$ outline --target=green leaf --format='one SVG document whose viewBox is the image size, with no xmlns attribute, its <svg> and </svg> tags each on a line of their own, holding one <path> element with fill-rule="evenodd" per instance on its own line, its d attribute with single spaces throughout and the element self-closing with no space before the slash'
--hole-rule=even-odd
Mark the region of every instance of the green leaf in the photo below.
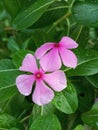
<svg viewBox="0 0 98 130">
<path fill-rule="evenodd" d="M 95 90 L 94 89 L 84 77 L 74 77 L 73 80 L 73 82 L 75 86 L 77 92 L 78 98 L 78 110 L 81 112 L 85 112 L 91 109 L 92 105 L 94 104 L 95 98 L 95 91 L 94 93 Z"/>
<path fill-rule="evenodd" d="M 41 16 L 49 6 L 51 4 L 56 0 L 50 0 L 52 1 L 48 0 L 47 1 L 45 0 L 41 1 L 43 0 L 39 0 L 33 4 L 22 12 L 18 14 L 14 20 L 13 25 L 14 23 L 14 28 L 17 29 L 23 29 L 28 27 L 36 22 Z"/>
<path fill-rule="evenodd" d="M 88 76 L 86 78 L 94 87 L 98 88 L 98 74 L 94 74 L 96 75 Z"/>
<path fill-rule="evenodd" d="M 43 106 L 39 106 L 35 104 L 34 105 L 32 112 L 31 119 L 32 117 L 31 122 L 40 116 L 41 114 L 46 115 L 53 114 L 55 110 L 55 108 L 52 103 L 48 103 L 50 104 L 47 104 Z"/>
<path fill-rule="evenodd" d="M 13 52 L 18 51 L 20 49 L 19 46 L 16 42 L 14 38 L 12 37 L 10 37 L 7 45 L 9 50 L 11 50 Z"/>
<path fill-rule="evenodd" d="M 18 69 L 21 65 L 23 60 L 27 53 L 28 55 L 28 53 L 35 54 L 31 51 L 27 50 L 19 50 L 21 51 L 17 51 L 13 56 L 13 62 L 14 64 Z M 18 60 L 17 61 L 17 59 L 18 59 Z"/>
<path fill-rule="evenodd" d="M 58 1 L 56 2 L 55 2 L 51 5 L 50 6 L 39 19 L 36 23 L 34 23 L 32 27 L 34 28 L 38 28 L 47 26 L 51 24 L 60 18 L 65 15 L 68 9 L 68 6 L 66 6 L 66 2 L 64 1 Z"/>
<path fill-rule="evenodd" d="M 73 130 L 84 130 L 84 126 L 83 125 L 79 125 Z"/>
<path fill-rule="evenodd" d="M 61 130 L 61 126 L 60 123 L 55 115 L 47 115 L 39 117 L 32 123 L 32 124 L 29 130 Z"/>
<path fill-rule="evenodd" d="M 78 106 L 78 101 L 76 92 L 74 86 L 70 83 L 69 82 L 67 88 L 62 91 L 63 92 L 55 93 L 55 98 L 53 100 L 53 104 L 54 104 L 56 108 L 65 113 L 70 114 L 75 112 Z"/>
<path fill-rule="evenodd" d="M 6 114 L 0 114 L 0 130 L 2 127 L 2 130 L 5 128 L 7 128 L 8 129 L 13 127 L 16 126 L 16 120 L 13 116 Z"/>
<path fill-rule="evenodd" d="M 96 102 L 93 106 L 90 111 L 87 112 L 82 114 L 81 118 L 83 122 L 92 127 L 98 129 L 98 102 Z"/>
<path fill-rule="evenodd" d="M 4 6 L 9 14 L 13 17 L 15 17 L 21 7 L 20 2 L 19 0 L 2 0 L 2 1 L 4 5 Z"/>
<path fill-rule="evenodd" d="M 14 127 L 9 130 L 18 130 L 20 129 Z"/>
<path fill-rule="evenodd" d="M 98 27 L 98 2 L 81 2 L 77 4 L 76 4 L 73 9 L 73 15 L 76 21 L 81 24 L 87 26 L 89 26 Z"/>
<path fill-rule="evenodd" d="M 64 70 L 69 76 L 85 76 L 92 75 L 98 73 L 98 52 L 90 49 L 86 49 L 80 48 L 81 49 L 76 49 L 75 52 L 77 56 L 78 60 L 78 64 L 76 68 L 77 69 L 74 69 L 68 68 Z"/>
<path fill-rule="evenodd" d="M 19 73 L 20 72 L 16 69 L 15 68 L 11 61 L 12 60 L 4 59 L 6 60 L 1 60 L 0 63 L 0 102 L 7 100 L 17 93 L 17 89 L 15 85 L 15 80 L 17 76 Z"/>
</svg>

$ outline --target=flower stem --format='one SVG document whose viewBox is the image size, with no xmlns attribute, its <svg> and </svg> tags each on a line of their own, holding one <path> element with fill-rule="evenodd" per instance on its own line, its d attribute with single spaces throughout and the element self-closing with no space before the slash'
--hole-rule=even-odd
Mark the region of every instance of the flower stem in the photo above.
<svg viewBox="0 0 98 130">
<path fill-rule="evenodd" d="M 22 123 L 26 120 L 30 118 L 31 115 L 29 115 L 25 117 L 19 122 Z"/>
<path fill-rule="evenodd" d="M 41 106 L 41 117 L 43 114 L 43 106 Z"/>
</svg>

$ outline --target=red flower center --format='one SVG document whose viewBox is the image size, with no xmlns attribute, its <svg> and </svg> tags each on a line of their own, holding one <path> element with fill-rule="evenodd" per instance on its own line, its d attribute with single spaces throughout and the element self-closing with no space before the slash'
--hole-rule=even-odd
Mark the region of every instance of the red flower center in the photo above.
<svg viewBox="0 0 98 130">
<path fill-rule="evenodd" d="M 41 79 L 43 76 L 41 72 L 37 72 L 35 75 L 36 79 Z"/>
<path fill-rule="evenodd" d="M 59 48 L 57 47 L 61 46 L 57 43 L 55 45 L 55 47 Z"/>
</svg>

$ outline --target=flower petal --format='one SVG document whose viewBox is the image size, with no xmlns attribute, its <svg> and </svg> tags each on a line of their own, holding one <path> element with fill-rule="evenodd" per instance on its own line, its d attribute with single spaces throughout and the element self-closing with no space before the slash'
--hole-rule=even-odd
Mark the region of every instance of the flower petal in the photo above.
<svg viewBox="0 0 98 130">
<path fill-rule="evenodd" d="M 68 67 L 75 68 L 76 68 L 77 64 L 77 57 L 76 56 L 72 51 L 62 48 L 63 49 L 60 49 L 61 60 L 62 59 L 64 65 Z"/>
<path fill-rule="evenodd" d="M 40 60 L 40 64 L 43 70 L 49 72 L 50 72 L 60 69 L 61 65 L 61 61 L 58 51 L 58 49 L 52 49 L 52 50 L 43 56 Z"/>
<path fill-rule="evenodd" d="M 16 80 L 16 84 L 18 89 L 21 94 L 26 96 L 30 95 L 30 94 L 32 90 L 32 86 L 35 80 L 34 76 L 33 75 L 29 75 L 23 74 L 24 75 L 19 75 Z"/>
<path fill-rule="evenodd" d="M 44 76 L 44 80 L 50 87 L 56 91 L 59 91 L 57 92 L 61 91 L 67 87 L 67 80 L 65 75 L 63 71 L 59 70 L 57 71 L 56 71 L 50 74 L 45 74 Z"/>
<path fill-rule="evenodd" d="M 64 46 L 65 46 L 66 50 L 67 49 L 77 48 L 78 46 L 78 45 L 74 40 L 69 37 L 65 36 L 67 37 L 63 37 L 59 43 L 60 44 Z"/>
<path fill-rule="evenodd" d="M 24 59 L 22 63 L 22 65 L 19 69 L 22 71 L 30 72 L 33 73 L 37 70 L 38 70 L 35 58 L 32 54 L 27 54 Z"/>
<path fill-rule="evenodd" d="M 45 85 L 45 83 L 41 80 L 42 81 L 37 81 L 36 84 L 35 89 L 33 94 L 32 99 L 35 103 L 39 105 L 43 105 L 47 104 L 52 100 L 54 96 L 54 92 L 49 88 Z"/>
<path fill-rule="evenodd" d="M 35 55 L 37 59 L 40 59 L 46 52 L 52 48 L 53 48 L 54 44 L 55 43 L 46 43 L 44 44 L 36 50 Z"/>
</svg>

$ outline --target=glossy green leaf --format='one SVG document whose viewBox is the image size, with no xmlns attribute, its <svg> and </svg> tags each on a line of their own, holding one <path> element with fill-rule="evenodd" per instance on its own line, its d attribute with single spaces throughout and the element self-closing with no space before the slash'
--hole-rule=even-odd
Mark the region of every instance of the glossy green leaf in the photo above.
<svg viewBox="0 0 98 130">
<path fill-rule="evenodd" d="M 4 59 L 6 60 L 1 60 L 0 63 L 0 102 L 7 100 L 17 93 L 17 89 L 15 85 L 15 80 L 17 76 L 19 73 L 19 72 L 14 66 L 11 61 L 12 60 L 10 60 Z"/>
<path fill-rule="evenodd" d="M 78 98 L 78 111 L 83 112 L 90 110 L 95 100 L 95 91 L 94 93 L 95 90 L 94 89 L 88 81 L 83 77 L 74 77 L 73 80 L 75 82 L 73 82 L 75 86 L 77 92 Z"/>
<path fill-rule="evenodd" d="M 46 116 L 41 116 L 36 119 L 32 124 L 29 130 L 61 130 L 61 126 L 60 123 L 55 115 L 44 115 Z"/>
<path fill-rule="evenodd" d="M 91 109 L 91 110 L 85 113 L 83 113 L 81 118 L 83 121 L 85 123 L 94 128 L 98 129 L 98 102 L 96 102 L 92 108 Z"/>
<path fill-rule="evenodd" d="M 2 1 L 4 5 L 4 6 L 9 14 L 13 17 L 15 17 L 21 7 L 20 1 L 18 0 L 2 0 Z"/>
<path fill-rule="evenodd" d="M 65 113 L 70 114 L 75 112 L 78 106 L 78 101 L 76 91 L 74 87 L 70 82 L 67 87 L 68 88 L 64 88 L 66 89 L 61 92 L 57 93 L 55 93 L 55 98 L 53 100 L 53 104 L 54 104 L 56 108 Z"/>
<path fill-rule="evenodd" d="M 60 18 L 65 15 L 68 9 L 68 7 L 65 1 L 57 1 L 59 2 L 55 2 L 51 5 L 50 6 L 44 13 L 40 18 L 32 27 L 34 28 L 38 28 L 47 26 L 51 24 Z"/>
<path fill-rule="evenodd" d="M 75 52 L 77 56 L 78 60 L 78 64 L 76 68 L 77 69 L 74 69 L 68 68 L 64 70 L 68 75 L 73 76 L 81 76 L 92 75 L 98 73 L 98 52 L 93 50 L 88 49 L 84 49 L 83 48 L 79 49 L 76 49 Z"/>
<path fill-rule="evenodd" d="M 88 76 L 86 78 L 94 87 L 98 88 L 98 74 L 94 74 L 96 75 Z"/>
<path fill-rule="evenodd" d="M 55 110 L 55 108 L 52 103 L 48 103 L 50 104 L 47 104 L 43 106 L 39 106 L 35 104 L 34 105 L 32 112 L 32 116 L 31 114 L 32 120 L 30 121 L 33 121 L 34 120 L 42 114 L 45 115 L 53 114 Z"/>
<path fill-rule="evenodd" d="M 87 26 L 94 26 L 94 27 L 98 26 L 98 2 L 79 2 L 81 3 L 76 4 L 73 9 L 73 15 L 76 21 L 81 24 Z"/>
<path fill-rule="evenodd" d="M 18 30 L 26 28 L 35 23 L 41 16 L 49 6 L 51 4 L 56 0 L 50 0 L 52 1 L 48 0 L 42 0 L 44 1 L 39 0 L 33 4 L 22 12 L 18 14 L 14 20 L 13 24 L 15 29 L 20 29 Z"/>
</svg>

